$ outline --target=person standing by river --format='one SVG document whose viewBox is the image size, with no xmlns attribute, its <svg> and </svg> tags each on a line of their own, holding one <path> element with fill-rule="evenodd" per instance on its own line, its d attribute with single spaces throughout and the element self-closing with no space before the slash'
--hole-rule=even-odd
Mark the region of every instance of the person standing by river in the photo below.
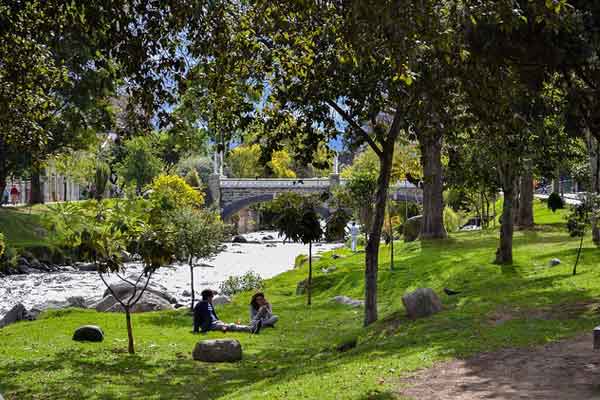
<svg viewBox="0 0 600 400">
<path fill-rule="evenodd" d="M 351 227 L 350 226 L 351 242 L 351 248 L 353 252 L 357 252 L 357 245 L 359 233 L 359 229 L 357 225 L 356 227 L 356 222 L 353 221 Z"/>
</svg>

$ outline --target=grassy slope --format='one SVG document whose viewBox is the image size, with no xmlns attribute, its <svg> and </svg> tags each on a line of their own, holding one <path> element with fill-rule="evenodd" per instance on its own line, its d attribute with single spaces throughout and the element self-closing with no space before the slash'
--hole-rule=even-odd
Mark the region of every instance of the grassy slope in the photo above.
<svg viewBox="0 0 600 400">
<path fill-rule="evenodd" d="M 40 228 L 41 224 L 41 217 L 40 213 L 46 208 L 42 204 L 41 206 L 12 208 L 6 207 L 0 209 L 0 230 L 4 235 L 8 245 L 18 248 L 33 247 L 40 245 L 40 238 L 36 233 L 36 229 Z"/>
<path fill-rule="evenodd" d="M 548 214 L 537 204 L 536 213 L 547 225 L 533 232 L 515 234 L 516 267 L 503 269 L 490 263 L 495 250 L 497 232 L 473 232 L 456 234 L 448 241 L 396 245 L 396 271 L 389 272 L 388 248 L 382 248 L 379 297 L 381 321 L 368 329 L 361 328 L 362 311 L 334 304 L 329 299 L 338 294 L 362 297 L 363 254 L 352 255 L 346 250 L 337 251 L 344 257 L 333 261 L 330 255 L 322 258 L 317 267 L 335 265 L 338 270 L 328 275 L 317 272 L 314 304 L 310 310 L 304 305 L 304 298 L 294 295 L 296 283 L 305 277 L 306 267 L 283 274 L 267 282 L 267 293 L 281 319 L 277 328 L 259 335 L 211 333 L 203 338 L 232 337 L 240 339 L 244 348 L 244 359 L 241 363 L 213 365 L 191 361 L 190 352 L 199 337 L 191 335 L 191 319 L 181 311 L 135 315 L 134 322 L 138 354 L 132 357 L 122 353 L 127 346 L 123 315 L 70 310 L 47 313 L 44 319 L 31 323 L 19 323 L 0 330 L 0 391 L 8 399 L 394 399 L 400 376 L 409 371 L 428 366 L 438 360 L 509 346 L 521 346 L 546 342 L 590 330 L 597 321 L 590 308 L 564 305 L 593 303 L 600 295 L 600 275 L 596 268 L 600 256 L 591 243 L 586 242 L 578 277 L 569 276 L 577 243 L 560 228 L 561 214 Z M 402 294 L 417 287 L 431 287 L 440 293 L 445 286 L 462 290 L 462 295 L 451 297 L 440 294 L 447 310 L 432 317 L 410 322 L 403 317 Z M 102 344 L 80 344 L 71 341 L 71 334 L 77 326 L 89 323 L 100 324 L 108 338 Z M 219 310 L 223 320 L 245 319 L 249 293 L 235 297 L 234 303 Z M 358 346 L 345 354 L 334 350 L 339 343 L 358 337 Z M 559 257 L 564 263 L 554 269 L 546 266 L 551 257 Z"/>
</svg>

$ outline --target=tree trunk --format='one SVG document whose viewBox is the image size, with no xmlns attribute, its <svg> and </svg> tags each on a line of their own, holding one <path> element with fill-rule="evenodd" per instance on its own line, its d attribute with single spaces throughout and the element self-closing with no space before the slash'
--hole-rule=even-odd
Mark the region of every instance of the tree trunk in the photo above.
<svg viewBox="0 0 600 400">
<path fill-rule="evenodd" d="M 600 144 L 596 138 L 586 129 L 586 145 L 589 157 L 589 163 L 591 175 L 591 183 L 592 187 L 587 189 L 593 193 L 600 193 Z M 600 245 L 600 227 L 596 218 L 592 216 L 592 227 L 591 231 L 592 235 L 592 239 L 595 245 Z"/>
<path fill-rule="evenodd" d="M 4 193 L 6 188 L 7 182 L 7 177 L 1 173 L 0 174 L 0 206 L 2 206 L 4 201 Z"/>
<path fill-rule="evenodd" d="M 129 354 L 133 354 L 135 353 L 134 346 L 134 341 L 132 329 L 131 319 L 130 308 L 129 306 L 125 306 L 126 322 L 127 326 L 128 340 L 128 352 Z"/>
<path fill-rule="evenodd" d="M 424 239 L 442 239 L 447 238 L 447 233 L 444 226 L 443 215 L 443 175 L 441 159 L 442 139 L 442 135 L 426 135 L 419 138 L 424 176 L 423 193 L 423 214 L 420 236 Z"/>
<path fill-rule="evenodd" d="M 518 177 L 515 182 L 514 184 L 513 199 L 512 209 L 513 225 L 518 225 L 518 212 L 520 208 L 519 203 L 520 205 L 520 177 Z"/>
<path fill-rule="evenodd" d="M 390 221 L 390 264 L 390 268 L 393 272 L 394 268 L 394 242 L 393 229 Z"/>
<path fill-rule="evenodd" d="M 389 225 L 390 253 L 390 270 L 393 271 L 394 269 L 394 240 L 392 220 L 391 205 L 390 201 L 388 199 L 388 219 Z"/>
<path fill-rule="evenodd" d="M 191 309 L 193 312 L 194 308 L 195 298 L 194 279 L 194 274 L 193 261 L 191 256 L 189 260 L 190 272 L 191 292 Z"/>
<path fill-rule="evenodd" d="M 533 228 L 534 224 L 533 207 L 534 194 L 533 187 L 533 175 L 531 171 L 527 171 L 521 176 L 520 189 L 520 196 L 517 225 L 522 229 L 528 229 Z"/>
<path fill-rule="evenodd" d="M 383 149 L 380 159 L 380 169 L 374 207 L 374 214 L 372 222 L 371 229 L 366 246 L 365 271 L 365 312 L 364 325 L 366 326 L 376 321 L 378 317 L 377 302 L 377 285 L 379 248 L 385 215 L 394 148 L 394 142 L 399 132 L 395 132 L 388 140 Z"/>
<path fill-rule="evenodd" d="M 591 219 L 592 233 L 592 239 L 593 243 L 597 246 L 600 246 L 600 228 L 598 218 L 597 218 L 593 216 L 589 219 Z"/>
<path fill-rule="evenodd" d="M 36 204 L 44 204 L 44 198 L 43 183 L 41 179 L 41 172 L 39 168 L 33 167 L 31 175 L 31 189 L 29 203 L 33 205 Z"/>
<path fill-rule="evenodd" d="M 494 215 L 493 222 L 493 228 L 496 228 L 497 212 L 496 206 L 497 200 L 497 192 L 495 192 L 493 198 L 493 217 Z"/>
<path fill-rule="evenodd" d="M 312 290 L 312 242 L 309 242 L 309 271 L 307 289 L 307 305 L 311 306 Z"/>
<path fill-rule="evenodd" d="M 500 231 L 500 243 L 496 253 L 496 258 L 495 262 L 498 264 L 512 264 L 512 246 L 514 226 L 513 222 L 513 209 L 515 185 L 516 181 L 512 173 L 512 168 L 507 166 L 502 178 L 504 195 L 503 202 L 503 208 Z"/>
<path fill-rule="evenodd" d="M 572 275 L 575 276 L 577 271 L 577 266 L 579 261 L 582 248 L 583 244 L 584 236 L 586 235 L 582 234 L 581 237 L 579 246 L 575 263 L 573 269 Z"/>
<path fill-rule="evenodd" d="M 560 172 L 556 172 L 557 176 L 557 178 L 552 181 L 552 192 L 560 194 L 561 188 L 559 173 Z"/>
</svg>

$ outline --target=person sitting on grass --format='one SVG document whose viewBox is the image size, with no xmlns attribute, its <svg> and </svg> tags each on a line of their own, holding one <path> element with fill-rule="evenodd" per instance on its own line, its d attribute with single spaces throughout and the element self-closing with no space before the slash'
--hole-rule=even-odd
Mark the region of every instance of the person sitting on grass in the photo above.
<svg viewBox="0 0 600 400">
<path fill-rule="evenodd" d="M 272 308 L 270 303 L 268 303 L 264 295 L 261 291 L 252 296 L 250 304 L 250 319 L 252 324 L 261 323 L 263 327 L 273 327 L 278 320 L 278 316 L 272 314 Z"/>
<path fill-rule="evenodd" d="M 250 325 L 240 325 L 232 323 L 225 323 L 219 319 L 214 309 L 212 302 L 214 295 L 218 293 L 210 289 L 206 289 L 201 292 L 202 299 L 194 308 L 194 327 L 193 332 L 197 333 L 201 330 L 202 333 L 212 330 L 219 330 L 224 332 L 231 331 L 248 332 L 254 334 L 259 334 L 262 324 L 261 320 Z"/>
</svg>

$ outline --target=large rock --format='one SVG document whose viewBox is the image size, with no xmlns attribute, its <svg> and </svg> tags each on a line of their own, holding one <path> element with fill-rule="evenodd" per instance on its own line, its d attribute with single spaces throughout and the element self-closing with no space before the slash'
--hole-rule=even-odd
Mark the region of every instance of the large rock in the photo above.
<svg viewBox="0 0 600 400">
<path fill-rule="evenodd" d="M 353 299 L 347 296 L 336 296 L 331 300 L 340 304 L 346 305 L 357 308 L 360 307 L 364 306 L 364 301 L 360 300 Z"/>
<path fill-rule="evenodd" d="M 20 321 L 27 320 L 31 320 L 35 318 L 28 312 L 23 304 L 19 303 L 12 308 L 0 321 L 0 329 L 10 324 Z"/>
<path fill-rule="evenodd" d="M 415 216 L 410 218 L 405 222 L 404 227 L 404 242 L 410 242 L 415 241 L 419 236 L 421 228 L 422 218 L 421 214 L 420 216 Z"/>
<path fill-rule="evenodd" d="M 247 243 L 248 241 L 244 236 L 240 235 L 237 235 L 233 237 L 232 242 L 235 243 Z"/>
<path fill-rule="evenodd" d="M 415 318 L 425 317 L 436 313 L 442 311 L 442 304 L 436 293 L 430 288 L 420 288 L 406 295 L 401 298 L 407 312 L 408 317 Z"/>
<path fill-rule="evenodd" d="M 195 347 L 192 354 L 194 360 L 209 362 L 234 362 L 242 359 L 242 348 L 240 342 L 234 339 L 220 339 L 216 340 L 206 340 L 198 342 Z"/>
<path fill-rule="evenodd" d="M 73 297 L 68 297 L 66 301 L 67 301 L 69 307 L 78 308 L 87 308 L 87 302 L 85 298 L 81 296 L 71 296 Z"/>
<path fill-rule="evenodd" d="M 39 304 L 34 305 L 31 312 L 35 312 L 39 313 L 51 309 L 62 309 L 71 307 L 76 308 L 87 308 L 88 303 L 84 297 L 78 296 L 68 297 L 66 300 L 49 300 Z"/>
<path fill-rule="evenodd" d="M 96 263 L 78 263 L 74 266 L 80 271 L 90 272 L 94 272 L 97 271 L 97 266 L 94 264 Z"/>
<path fill-rule="evenodd" d="M 75 331 L 73 336 L 73 340 L 78 341 L 102 342 L 104 338 L 104 334 L 101 328 L 97 326 L 91 325 L 86 325 L 79 328 Z"/>
<path fill-rule="evenodd" d="M 229 296 L 223 295 L 219 295 L 213 298 L 213 304 L 216 305 L 230 304 L 231 303 L 231 299 Z"/>
<path fill-rule="evenodd" d="M 133 293 L 134 287 L 127 283 L 124 282 L 120 283 L 111 285 L 112 292 L 108 289 L 105 290 L 103 297 L 106 297 L 113 294 L 112 291 L 119 299 L 126 299 L 130 297 Z M 176 298 L 166 292 L 166 289 L 158 287 L 154 285 L 149 285 L 144 292 L 144 297 L 148 293 L 152 294 L 163 299 L 172 304 L 176 304 L 177 302 Z M 138 284 L 137 289 L 138 294 L 144 288 L 144 284 Z"/>
<path fill-rule="evenodd" d="M 149 292 L 145 292 L 140 299 L 130 310 L 133 313 L 139 313 L 174 309 L 174 306 L 163 298 Z M 111 294 L 93 305 L 91 306 L 100 312 L 125 312 L 124 308 Z M 129 298 L 124 296 L 123 300 L 127 300 Z"/>
<path fill-rule="evenodd" d="M 561 264 L 561 260 L 557 258 L 554 258 L 549 261 L 549 266 L 552 267 L 556 266 Z"/>
</svg>

